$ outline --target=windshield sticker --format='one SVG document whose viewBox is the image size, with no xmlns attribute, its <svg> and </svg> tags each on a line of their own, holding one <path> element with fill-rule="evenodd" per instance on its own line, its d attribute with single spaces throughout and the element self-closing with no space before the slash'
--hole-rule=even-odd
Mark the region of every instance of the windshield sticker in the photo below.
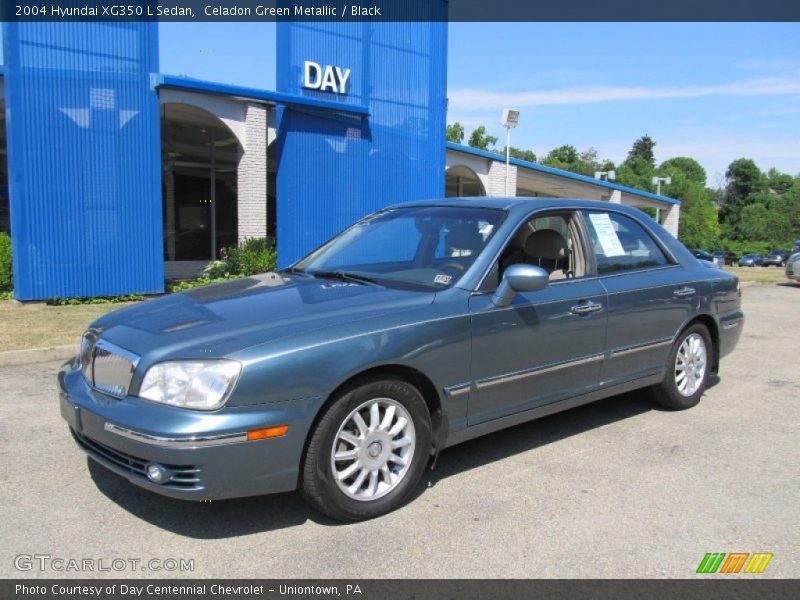
<svg viewBox="0 0 800 600">
<path fill-rule="evenodd" d="M 625 256 L 625 252 L 608 214 L 606 213 L 591 213 L 589 217 L 594 229 L 603 252 L 606 257 Z"/>
<path fill-rule="evenodd" d="M 434 279 L 434 283 L 446 285 L 451 281 L 452 277 L 453 276 L 442 274 L 437 274 Z"/>
</svg>

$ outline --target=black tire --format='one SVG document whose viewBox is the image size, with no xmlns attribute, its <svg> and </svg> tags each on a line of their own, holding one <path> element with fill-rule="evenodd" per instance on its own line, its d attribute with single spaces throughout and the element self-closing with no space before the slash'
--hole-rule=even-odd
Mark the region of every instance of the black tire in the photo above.
<svg viewBox="0 0 800 600">
<path fill-rule="evenodd" d="M 668 356 L 664 380 L 653 389 L 656 402 L 667 408 L 675 410 L 683 410 L 693 407 L 698 404 L 707 386 L 711 368 L 714 360 L 714 351 L 710 335 L 707 328 L 699 322 L 682 331 L 676 339 Z M 697 390 L 692 394 L 687 396 L 681 393 L 676 382 L 676 361 L 678 353 L 684 341 L 692 335 L 698 335 L 704 343 L 706 356 L 704 371 Z"/>
<path fill-rule="evenodd" d="M 417 486 L 429 459 L 431 444 L 431 421 L 427 406 L 420 392 L 413 385 L 403 380 L 380 377 L 364 380 L 344 391 L 329 405 L 311 433 L 302 465 L 300 488 L 301 494 L 313 508 L 333 519 L 343 521 L 359 521 L 374 518 L 397 509 Z M 331 463 L 331 456 L 339 430 L 354 410 L 365 403 L 378 398 L 390 399 L 403 407 L 410 417 L 413 424 L 415 443 L 409 464 L 396 486 L 383 496 L 368 500 L 359 500 L 349 497 L 337 484 Z"/>
</svg>

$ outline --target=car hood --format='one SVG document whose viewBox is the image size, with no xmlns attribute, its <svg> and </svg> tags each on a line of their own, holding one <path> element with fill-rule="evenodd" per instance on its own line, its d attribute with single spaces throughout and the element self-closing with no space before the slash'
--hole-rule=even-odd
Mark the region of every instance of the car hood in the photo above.
<svg viewBox="0 0 800 600">
<path fill-rule="evenodd" d="M 105 339 L 153 362 L 167 358 L 205 358 L 222 356 L 289 335 L 305 333 L 331 325 L 355 322 L 428 305 L 434 300 L 435 292 L 399 290 L 374 285 L 318 279 L 309 276 L 269 273 L 168 295 L 111 313 L 95 321 L 91 326 Z"/>
</svg>

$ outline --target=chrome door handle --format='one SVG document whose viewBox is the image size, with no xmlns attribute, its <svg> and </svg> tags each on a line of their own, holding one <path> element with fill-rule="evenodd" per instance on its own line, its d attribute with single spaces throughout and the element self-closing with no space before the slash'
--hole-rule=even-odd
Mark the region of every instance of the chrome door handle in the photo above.
<svg viewBox="0 0 800 600">
<path fill-rule="evenodd" d="M 696 293 L 695 289 L 687 286 L 676 290 L 672 293 L 677 297 L 685 297 L 693 295 Z"/>
<path fill-rule="evenodd" d="M 603 308 L 602 304 L 591 302 L 577 305 L 571 307 L 571 313 L 581 315 L 598 311 Z"/>
</svg>

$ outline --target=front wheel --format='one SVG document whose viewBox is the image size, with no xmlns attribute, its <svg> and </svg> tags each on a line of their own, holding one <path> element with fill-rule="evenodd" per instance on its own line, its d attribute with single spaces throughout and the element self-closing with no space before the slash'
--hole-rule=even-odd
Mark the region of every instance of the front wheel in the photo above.
<svg viewBox="0 0 800 600">
<path fill-rule="evenodd" d="M 352 521 L 370 519 L 398 508 L 418 484 L 427 462 L 431 445 L 431 427 L 428 409 L 419 391 L 409 383 L 398 379 L 380 379 L 365 382 L 340 395 L 328 408 L 311 434 L 304 461 L 300 489 L 306 500 L 319 511 L 334 519 Z"/>
<path fill-rule="evenodd" d="M 664 379 L 660 384 L 655 387 L 655 395 L 658 403 L 670 409 L 679 410 L 690 408 L 698 404 L 708 382 L 710 361 L 713 350 L 708 329 L 703 325 L 698 323 L 684 330 L 677 338 L 670 352 Z"/>
</svg>

